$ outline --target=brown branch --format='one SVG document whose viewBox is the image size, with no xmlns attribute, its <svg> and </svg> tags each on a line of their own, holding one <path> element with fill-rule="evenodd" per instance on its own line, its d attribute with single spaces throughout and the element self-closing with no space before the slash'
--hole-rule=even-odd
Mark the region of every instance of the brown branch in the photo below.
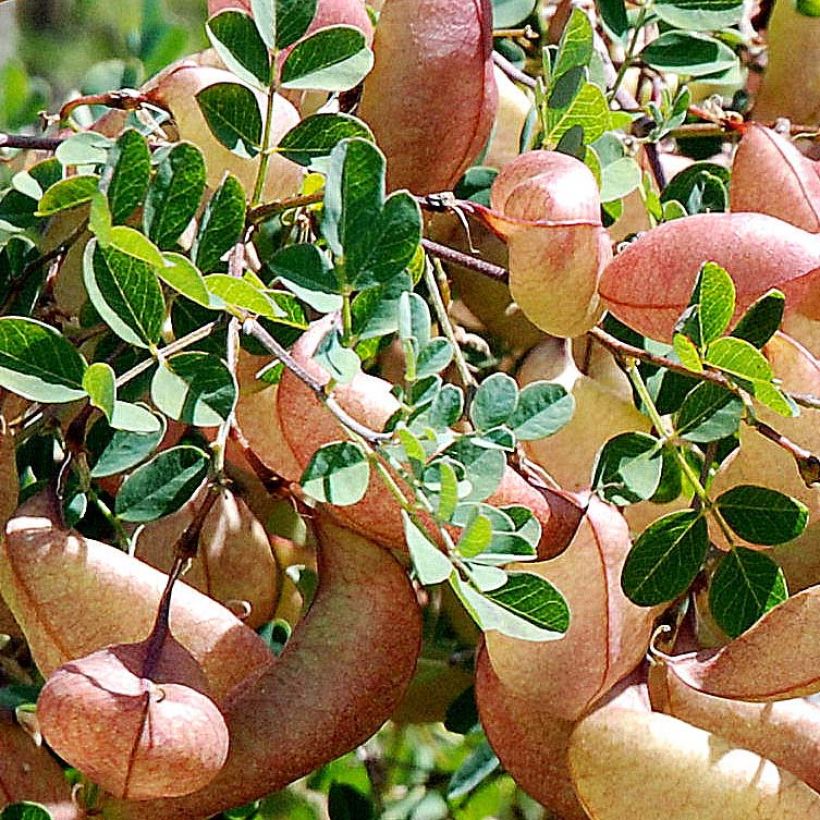
<svg viewBox="0 0 820 820">
<path fill-rule="evenodd" d="M 511 80 L 522 84 L 530 88 L 535 88 L 537 83 L 536 79 L 521 71 L 501 54 L 494 50 L 492 56 L 494 62 Z"/>
<path fill-rule="evenodd" d="M 450 263 L 457 264 L 479 273 L 493 280 L 506 283 L 509 277 L 509 273 L 505 268 L 456 250 L 447 246 L 432 241 L 428 239 L 422 239 L 421 243 L 423 248 L 431 255 Z"/>
<path fill-rule="evenodd" d="M 242 326 L 243 332 L 255 339 L 270 353 L 276 357 L 290 371 L 306 385 L 337 419 L 342 425 L 371 444 L 376 444 L 392 439 L 392 434 L 375 431 L 363 425 L 341 408 L 332 396 L 327 395 L 323 385 L 318 381 L 269 333 L 254 319 L 249 318 L 244 321 Z"/>
<path fill-rule="evenodd" d="M 324 198 L 324 190 L 316 193 L 291 197 L 265 204 L 252 209 L 248 212 L 247 223 L 253 225 L 257 224 L 270 217 L 285 211 L 299 208 L 321 203 Z"/>
<path fill-rule="evenodd" d="M 9 148 L 27 150 L 33 150 L 54 151 L 68 138 L 56 137 L 50 137 L 23 135 L 0 133 L 0 149 L 5 148 Z"/>
</svg>

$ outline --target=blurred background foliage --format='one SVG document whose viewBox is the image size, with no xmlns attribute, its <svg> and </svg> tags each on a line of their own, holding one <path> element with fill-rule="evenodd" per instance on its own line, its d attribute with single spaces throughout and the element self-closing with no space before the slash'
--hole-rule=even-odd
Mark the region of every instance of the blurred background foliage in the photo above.
<svg viewBox="0 0 820 820">
<path fill-rule="evenodd" d="M 464 624 L 449 622 L 446 610 L 435 601 L 427 609 L 427 642 L 409 698 L 402 708 L 404 724 L 389 724 L 363 747 L 328 765 L 284 791 L 224 815 L 237 820 L 272 820 L 276 818 L 350 820 L 441 820 L 446 817 L 461 820 L 538 820 L 545 816 L 543 808 L 527 797 L 501 769 L 476 721 L 469 685 L 475 636 L 464 632 Z M 42 112 L 54 113 L 70 97 L 138 85 L 172 61 L 207 47 L 204 27 L 206 0 L 0 0 L 0 132 L 36 133 Z M 448 731 L 441 722 L 413 723 L 434 716 L 443 717 L 447 705 L 456 698 L 447 724 L 458 731 Z M 81 108 L 74 115 L 84 125 L 105 109 Z M 0 163 L 0 186 L 6 182 Z"/>
</svg>

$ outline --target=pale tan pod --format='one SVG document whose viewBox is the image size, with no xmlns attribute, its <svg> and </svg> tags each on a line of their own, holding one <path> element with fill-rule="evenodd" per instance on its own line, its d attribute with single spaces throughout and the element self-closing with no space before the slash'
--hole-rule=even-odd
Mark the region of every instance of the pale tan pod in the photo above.
<svg viewBox="0 0 820 820">
<path fill-rule="evenodd" d="M 491 210 L 475 205 L 475 213 L 507 243 L 509 255 L 509 287 L 513 299 L 532 323 L 551 335 L 568 337 L 580 335 L 595 324 L 603 311 L 598 295 L 598 283 L 602 269 L 611 257 L 610 240 L 600 221 L 600 202 L 597 184 L 590 170 L 579 160 L 557 152 L 531 151 L 518 157 L 502 169 L 491 190 Z"/>
<path fill-rule="evenodd" d="M 59 755 L 113 795 L 136 800 L 178 796 L 194 792 L 210 782 L 226 761 L 229 743 L 228 730 L 222 715 L 207 694 L 207 682 L 193 657 L 171 637 L 167 635 L 154 668 L 147 677 L 142 670 L 153 648 L 150 638 L 140 643 L 112 646 L 66 664 L 52 674 L 38 697 L 37 717 L 44 737 Z"/>
<path fill-rule="evenodd" d="M 589 817 L 595 820 L 670 820 L 750 820 L 814 820 L 820 816 L 820 796 L 793 775 L 754 753 L 736 746 L 723 738 L 662 713 L 648 713 L 618 708 L 605 708 L 592 713 L 577 725 L 570 740 L 569 761 L 576 792 Z"/>
<path fill-rule="evenodd" d="M 113 547 L 57 527 L 50 516 L 52 512 L 43 497 L 34 497 L 16 512 L 0 542 L 0 591 L 24 632 L 36 664 L 45 678 L 61 665 L 112 644 L 140 642 L 150 632 L 167 576 Z M 221 605 L 190 587 L 180 583 L 173 596 L 170 619 L 174 634 L 202 667 L 215 700 L 220 703 L 237 684 L 273 660 L 266 643 Z"/>
<path fill-rule="evenodd" d="M 752 114 L 757 120 L 772 121 L 779 117 L 786 117 L 799 124 L 810 124 L 820 122 L 820 73 L 816 70 L 820 57 L 820 18 L 807 16 L 798 12 L 792 0 L 776 0 L 767 28 L 768 58 L 762 86 L 755 102 Z"/>
<path fill-rule="evenodd" d="M 816 791 L 820 791 L 820 706 L 802 698 L 773 702 L 758 703 L 720 698 L 702 693 L 688 685 L 676 675 L 674 666 L 659 662 L 651 669 L 649 677 L 649 690 L 655 708 L 703 729 L 721 735 L 730 741 L 759 754 L 800 778 Z"/>
<path fill-rule="evenodd" d="M 284 651 L 266 672 L 249 678 L 226 705 L 225 713 L 231 737 L 231 747 L 226 765 L 209 786 L 188 797 L 140 803 L 117 801 L 105 805 L 104 817 L 122 820 L 194 820 L 263 797 L 361 744 L 380 727 L 398 705 L 413 674 L 421 642 L 421 616 L 416 597 L 403 567 L 384 549 L 336 525 L 321 514 L 315 519 L 319 544 L 319 586 L 310 610 L 296 628 Z"/>
<path fill-rule="evenodd" d="M 271 619 L 278 592 L 278 572 L 268 536 L 263 526 L 241 498 L 228 489 L 222 489 L 203 523 L 199 538 L 197 554 L 183 578 L 184 582 L 238 613 L 246 606 L 250 609 L 241 619 L 254 630 Z M 174 562 L 173 545 L 194 519 L 197 510 L 203 502 L 204 494 L 200 492 L 178 512 L 147 525 L 138 536 L 135 553 L 137 557 L 164 572 L 169 572 Z"/>
<path fill-rule="evenodd" d="M 619 319 L 645 335 L 664 341 L 671 341 L 674 326 L 680 314 L 688 304 L 698 271 L 705 262 L 712 261 L 724 267 L 734 280 L 737 294 L 735 320 L 758 298 L 773 287 L 786 293 L 786 312 L 797 310 L 812 318 L 820 318 L 820 237 L 768 215 L 755 213 L 709 213 L 686 217 L 662 224 L 635 240 L 605 268 L 600 283 L 600 295 L 607 308 Z"/>
</svg>

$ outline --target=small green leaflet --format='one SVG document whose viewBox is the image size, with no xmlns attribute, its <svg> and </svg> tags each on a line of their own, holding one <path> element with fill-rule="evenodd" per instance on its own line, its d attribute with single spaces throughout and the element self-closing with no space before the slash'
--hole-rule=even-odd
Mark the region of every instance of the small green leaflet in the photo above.
<svg viewBox="0 0 820 820">
<path fill-rule="evenodd" d="M 343 301 L 331 261 L 316 245 L 304 243 L 286 246 L 275 253 L 267 263 L 268 268 L 279 281 L 300 299 L 319 312 L 330 313 L 341 309 Z"/>
<path fill-rule="evenodd" d="M 326 333 L 317 347 L 313 358 L 330 376 L 334 380 L 341 384 L 349 384 L 361 370 L 361 361 L 354 350 L 343 345 L 339 329 L 333 328 Z"/>
<path fill-rule="evenodd" d="M 113 224 L 121 224 L 143 203 L 149 184 L 151 165 L 150 153 L 145 138 L 138 132 L 133 129 L 128 129 L 121 134 L 108 155 L 107 165 L 103 173 L 99 189 L 107 195 Z"/>
<path fill-rule="evenodd" d="M 168 252 L 163 255 L 164 263 L 163 267 L 157 268 L 157 275 L 169 286 L 197 304 L 207 308 L 215 308 L 203 277 L 194 264 L 187 257 L 176 253 Z"/>
<path fill-rule="evenodd" d="M 686 440 L 698 443 L 706 443 L 718 440 L 737 432 L 744 412 L 744 406 L 742 400 L 727 390 L 717 385 L 704 382 L 695 387 L 686 397 L 678 413 L 676 424 L 676 432 Z"/>
<path fill-rule="evenodd" d="M 71 209 L 88 203 L 98 190 L 99 178 L 95 175 L 79 175 L 55 182 L 43 195 L 40 201 L 35 215 L 42 217 L 51 216 L 64 210 Z"/>
<path fill-rule="evenodd" d="M 98 362 L 89 366 L 85 372 L 83 379 L 83 387 L 87 391 L 92 405 L 101 410 L 109 420 L 113 414 L 116 397 L 116 377 L 112 367 L 105 362 Z"/>
<path fill-rule="evenodd" d="M 680 31 L 667 31 L 645 46 L 639 55 L 641 60 L 652 67 L 664 71 L 671 71 L 693 77 L 699 77 L 724 71 L 736 66 L 737 58 L 733 50 L 720 41 L 705 35 Z"/>
<path fill-rule="evenodd" d="M 764 356 L 750 343 L 742 339 L 731 337 L 724 337 L 712 342 L 707 349 L 706 361 L 730 375 L 753 381 L 759 380 L 766 381 L 771 381 L 773 374 L 770 364 Z"/>
<path fill-rule="evenodd" d="M 211 274 L 204 279 L 208 292 L 221 300 L 226 304 L 237 309 L 275 320 L 285 316 L 284 311 L 264 293 L 248 281 L 244 279 L 238 279 L 226 274 Z"/>
<path fill-rule="evenodd" d="M 470 406 L 470 418 L 477 430 L 488 430 L 505 423 L 515 410 L 518 400 L 519 391 L 515 380 L 507 374 L 498 372 L 489 376 L 480 384 L 474 396 Z"/>
<path fill-rule="evenodd" d="M 243 81 L 266 88 L 270 84 L 271 76 L 271 64 L 268 48 L 262 39 L 253 20 L 249 15 L 234 9 L 228 9 L 209 19 L 206 25 L 206 29 L 210 42 L 227 68 Z"/>
<path fill-rule="evenodd" d="M 454 800 L 467 794 L 477 787 L 499 768 L 500 762 L 485 738 L 479 744 L 469 755 L 451 777 L 447 787 L 447 800 Z M 533 0 L 527 0 L 529 4 Z"/>
<path fill-rule="evenodd" d="M 629 27 L 624 0 L 596 0 L 596 5 L 601 19 L 605 27 L 618 40 L 623 41 L 624 36 L 627 32 Z"/>
<path fill-rule="evenodd" d="M 184 445 L 165 450 L 140 467 L 125 480 L 116 497 L 115 512 L 124 522 L 145 523 L 155 520 L 178 510 L 192 497 L 207 475 L 209 460 L 205 452 L 195 447 Z"/>
<path fill-rule="evenodd" d="M 728 525 L 738 536 L 751 543 L 769 546 L 788 542 L 799 536 L 805 530 L 808 520 L 808 508 L 801 502 L 772 489 L 751 485 L 739 485 L 723 493 L 715 502 L 716 507 Z"/>
<path fill-rule="evenodd" d="M 196 214 L 206 185 L 206 173 L 204 157 L 197 147 L 189 143 L 182 142 L 177 144 L 160 159 L 155 176 L 149 188 L 145 204 L 143 222 L 146 234 L 161 250 L 173 250 L 177 240 Z"/>
<path fill-rule="evenodd" d="M 292 44 L 306 33 L 316 13 L 317 0 L 251 0 L 251 9 L 262 39 L 270 49 L 283 49 Z"/>
<path fill-rule="evenodd" d="M 688 589 L 701 567 L 708 551 L 709 541 L 707 524 L 703 515 L 690 509 L 671 513 L 653 522 L 636 540 L 628 556 L 623 569 L 621 581 L 623 590 L 629 599 L 641 606 L 652 606 L 670 601 Z"/>
<path fill-rule="evenodd" d="M 464 528 L 457 544 L 458 551 L 465 558 L 472 558 L 478 556 L 490 546 L 493 534 L 491 520 L 483 515 L 476 513 L 468 522 Z"/>
<path fill-rule="evenodd" d="M 108 150 L 113 143 L 111 139 L 100 133 L 93 131 L 86 131 L 75 134 L 58 146 L 55 152 L 56 159 L 64 166 L 100 165 L 106 162 Z"/>
<path fill-rule="evenodd" d="M 538 576 L 533 576 L 544 583 L 536 590 L 527 590 L 528 581 L 521 588 L 517 582 L 509 591 L 502 587 L 498 590 L 500 600 L 494 600 L 476 590 L 461 578 L 456 572 L 450 576 L 451 586 L 469 613 L 483 631 L 495 630 L 505 635 L 523 640 L 540 641 L 561 639 L 568 625 L 568 616 L 565 622 L 561 614 L 561 606 L 558 599 L 563 600 L 557 590 Z M 543 615 L 555 616 L 554 622 L 560 629 L 547 628 L 537 625 L 543 622 Z M 532 612 L 532 620 L 522 613 Z"/>
<path fill-rule="evenodd" d="M 526 20 L 534 10 L 536 4 L 536 0 L 493 0 L 493 29 L 500 29 L 512 28 Z"/>
<path fill-rule="evenodd" d="M 80 353 L 54 328 L 34 319 L 3 316 L 0 320 L 0 385 L 8 390 L 33 401 L 48 403 L 60 403 L 78 400 L 86 396 L 83 381 L 87 365 Z"/>
<path fill-rule="evenodd" d="M 420 582 L 426 586 L 440 583 L 449 578 L 453 574 L 454 569 L 449 559 L 427 536 L 411 519 L 403 509 L 402 516 L 405 536 L 412 561 Z"/>
<path fill-rule="evenodd" d="M 712 31 L 729 27 L 740 21 L 743 11 L 743 0 L 657 0 L 653 7 L 653 11 L 665 22 L 676 28 L 698 31 Z"/>
<path fill-rule="evenodd" d="M 785 296 L 781 291 L 774 289 L 769 291 L 757 300 L 750 306 L 732 331 L 731 336 L 746 340 L 758 349 L 763 347 L 779 328 L 782 322 L 785 306 Z"/>
<path fill-rule="evenodd" d="M 516 409 L 506 422 L 519 441 L 530 441 L 553 435 L 566 425 L 572 417 L 575 407 L 575 398 L 557 383 L 538 381 L 527 385 L 520 391 Z"/>
<path fill-rule="evenodd" d="M 684 334 L 700 349 L 721 336 L 727 328 L 734 313 L 736 295 L 734 283 L 726 270 L 714 263 L 708 261 L 701 268 L 698 274 L 689 305 L 676 326 L 676 331 Z"/>
<path fill-rule="evenodd" d="M 200 352 L 183 352 L 171 357 L 159 365 L 153 377 L 151 385 L 151 398 L 157 408 L 174 420 L 200 427 L 218 426 L 227 420 L 233 411 L 239 393 L 235 378 L 225 363 L 212 354 Z"/>
<path fill-rule="evenodd" d="M 52 816 L 46 808 L 38 803 L 24 801 L 5 806 L 0 814 L 0 820 L 52 820 Z"/>
<path fill-rule="evenodd" d="M 246 205 L 244 189 L 237 178 L 227 173 L 220 186 L 210 199 L 201 220 L 192 252 L 193 259 L 198 269 L 205 275 L 220 267 L 220 260 L 240 240 L 245 222 L 245 211 Z"/>
<path fill-rule="evenodd" d="M 347 282 L 358 289 L 384 283 L 403 271 L 413 258 L 421 238 L 421 214 L 415 199 L 406 192 L 395 192 L 385 199 L 385 159 L 380 150 L 367 140 L 357 138 L 343 140 L 332 150 L 328 170 L 322 226 L 322 232 L 334 254 L 344 258 L 344 275 Z"/>
<path fill-rule="evenodd" d="M 586 13 L 581 8 L 573 8 L 570 17 L 565 26 L 559 43 L 558 52 L 552 71 L 552 78 L 559 78 L 571 69 L 588 67 L 593 54 L 593 31 L 591 23 Z"/>
<path fill-rule="evenodd" d="M 593 470 L 592 488 L 598 492 L 604 500 L 620 506 L 624 506 L 651 498 L 657 490 L 660 483 L 663 463 L 662 454 L 662 442 L 650 435 L 639 432 L 629 432 L 620 434 L 607 441 L 598 454 Z"/>
<path fill-rule="evenodd" d="M 164 417 L 154 416 L 156 423 L 155 432 L 139 433 L 122 430 L 116 430 L 110 426 L 104 418 L 100 418 L 92 427 L 87 438 L 87 444 L 92 454 L 96 456 L 91 473 L 91 478 L 99 478 L 124 472 L 133 468 L 149 457 L 159 445 L 165 433 L 166 425 Z"/>
<path fill-rule="evenodd" d="M 223 82 L 205 87 L 196 94 L 197 101 L 211 131 L 218 141 L 227 148 L 241 157 L 250 159 L 256 156 L 261 149 L 263 126 L 262 113 L 257 96 L 252 89 L 239 83 Z"/>
<path fill-rule="evenodd" d="M 366 123 L 349 114 L 341 113 L 317 113 L 302 120 L 281 139 L 277 148 L 277 153 L 303 166 L 309 166 L 318 159 L 329 156 L 338 143 L 343 139 L 358 138 L 373 142 L 375 138 Z"/>
<path fill-rule="evenodd" d="M 733 639 L 750 627 L 771 608 L 786 600 L 788 596 L 785 578 L 778 564 L 763 552 L 737 546 L 724 556 L 711 579 L 709 589 L 709 608 L 718 625 Z"/>
<path fill-rule="evenodd" d="M 369 482 L 370 470 L 367 457 L 359 446 L 351 442 L 336 442 L 324 446 L 315 452 L 301 478 L 300 483 L 307 494 L 318 501 L 344 506 L 355 504 L 363 498 Z"/>
<path fill-rule="evenodd" d="M 283 87 L 289 89 L 312 89 L 328 91 L 346 91 L 358 85 L 373 66 L 373 53 L 367 45 L 365 35 L 360 29 L 350 26 L 337 25 L 321 29 L 298 43 L 290 52 L 281 69 L 281 82 Z"/>
<path fill-rule="evenodd" d="M 85 248 L 83 279 L 92 304 L 109 327 L 127 343 L 140 347 L 148 347 L 158 341 L 165 316 L 165 306 L 160 285 L 153 267 L 144 261 L 125 254 L 113 248 L 102 248 L 92 239 Z"/>
</svg>

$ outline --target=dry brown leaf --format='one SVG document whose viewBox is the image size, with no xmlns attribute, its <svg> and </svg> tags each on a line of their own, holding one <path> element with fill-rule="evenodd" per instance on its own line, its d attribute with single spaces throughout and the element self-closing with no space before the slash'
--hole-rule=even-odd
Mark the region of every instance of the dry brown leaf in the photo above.
<svg viewBox="0 0 820 820">
<path fill-rule="evenodd" d="M 751 701 L 770 701 L 783 700 L 820 692 L 820 642 L 816 639 L 820 631 L 820 586 L 813 586 L 796 594 L 767 613 L 747 631 L 716 652 L 701 652 L 669 659 L 680 679 L 699 691 L 721 697 Z"/>
<path fill-rule="evenodd" d="M 590 818 L 594 820 L 745 820 L 815 820 L 820 816 L 820 796 L 792 774 L 750 751 L 736 747 L 726 740 L 668 715 L 627 710 L 613 705 L 596 711 L 578 723 L 570 739 L 569 763 L 576 791 Z"/>
<path fill-rule="evenodd" d="M 674 666 L 659 662 L 651 670 L 649 676 L 649 689 L 654 707 L 700 728 L 720 735 L 729 741 L 765 757 L 804 781 L 816 791 L 820 790 L 820 706 L 801 698 L 771 703 L 756 703 L 720 698 L 702 693 L 689 686 L 677 676 Z"/>
<path fill-rule="evenodd" d="M 568 548 L 557 559 L 514 566 L 546 578 L 562 592 L 568 603 L 571 615 L 569 628 L 563 639 L 538 643 L 515 639 L 492 631 L 486 634 L 487 649 L 493 668 L 505 686 L 520 696 L 543 701 L 544 709 L 565 720 L 575 720 L 618 681 L 635 667 L 647 649 L 654 616 L 653 610 L 636 606 L 625 597 L 620 584 L 621 569 L 631 545 L 626 521 L 618 511 L 594 497 L 589 498 L 587 512 Z"/>
</svg>

